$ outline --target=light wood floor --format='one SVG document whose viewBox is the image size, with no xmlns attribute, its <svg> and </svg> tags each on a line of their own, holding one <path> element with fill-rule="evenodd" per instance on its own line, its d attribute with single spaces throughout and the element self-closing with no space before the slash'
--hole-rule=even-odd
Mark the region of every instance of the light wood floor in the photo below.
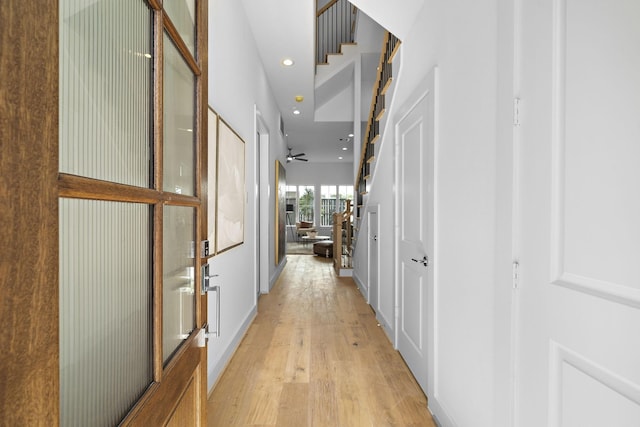
<svg viewBox="0 0 640 427">
<path fill-rule="evenodd" d="M 262 426 L 300 427 L 309 426 L 348 427 L 371 426 L 435 426 L 426 407 L 426 399 L 410 372 L 377 323 L 373 314 L 351 278 L 339 278 L 335 276 L 330 259 L 300 255 L 289 255 L 286 268 L 271 293 L 260 297 L 257 317 L 217 384 L 208 402 L 208 425 L 217 427 Z"/>
</svg>

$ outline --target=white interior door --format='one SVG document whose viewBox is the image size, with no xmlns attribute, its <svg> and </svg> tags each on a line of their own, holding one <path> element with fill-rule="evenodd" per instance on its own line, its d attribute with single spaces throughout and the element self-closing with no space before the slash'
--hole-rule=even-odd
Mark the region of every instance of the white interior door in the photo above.
<svg viewBox="0 0 640 427">
<path fill-rule="evenodd" d="M 257 172 L 258 180 L 258 202 L 259 208 L 257 222 L 259 222 L 259 286 L 258 293 L 268 293 L 270 290 L 269 275 L 270 257 L 270 248 L 272 244 L 272 240 L 269 234 L 270 226 L 269 201 L 270 195 L 269 191 L 270 176 L 269 172 L 271 162 L 269 158 L 270 142 L 269 131 L 259 110 L 255 106 L 256 126 L 258 132 L 259 140 L 256 152 L 260 166 Z"/>
<path fill-rule="evenodd" d="M 255 147 L 255 175 L 254 190 L 255 194 L 254 199 L 256 207 L 255 208 L 255 218 L 254 216 L 256 242 L 255 243 L 255 259 L 254 274 L 256 298 L 256 304 L 257 302 L 257 298 L 261 292 L 260 279 L 261 255 L 261 222 L 260 218 L 263 210 L 261 205 L 260 188 L 260 171 L 261 167 L 260 152 L 260 141 L 261 137 L 259 132 L 256 132 Z"/>
<path fill-rule="evenodd" d="M 368 243 L 369 247 L 368 254 L 368 281 L 369 303 L 373 310 L 377 313 L 379 309 L 378 304 L 379 299 L 378 294 L 379 261 L 378 248 L 378 216 L 377 207 L 376 207 L 368 212 Z"/>
<path fill-rule="evenodd" d="M 540 0 L 534 2 L 520 1 L 520 71 L 521 125 L 519 130 L 520 150 L 520 281 L 518 289 L 519 312 L 516 375 L 516 400 L 514 426 L 640 426 L 640 176 L 640 3 L 636 0 Z"/>
<path fill-rule="evenodd" d="M 434 101 L 434 72 L 428 78 L 428 87 L 397 124 L 396 131 L 397 156 L 398 226 L 398 261 L 397 266 L 398 282 L 398 348 L 423 390 L 427 391 L 427 383 L 429 359 L 429 334 L 433 327 L 433 270 L 432 265 L 433 249 L 434 149 L 435 106 Z"/>
</svg>

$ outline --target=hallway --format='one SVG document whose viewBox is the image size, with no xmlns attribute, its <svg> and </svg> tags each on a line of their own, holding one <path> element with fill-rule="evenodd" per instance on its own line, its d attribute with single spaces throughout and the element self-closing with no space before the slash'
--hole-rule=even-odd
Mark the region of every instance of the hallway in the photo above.
<svg viewBox="0 0 640 427">
<path fill-rule="evenodd" d="M 208 425 L 214 427 L 253 426 L 325 426 L 329 427 L 390 426 L 435 426 L 426 407 L 426 398 L 401 358 L 377 324 L 374 314 L 350 278 L 336 278 L 330 259 L 300 255 L 288 255 L 287 266 L 271 293 L 260 297 L 257 316 L 208 400 Z"/>
</svg>

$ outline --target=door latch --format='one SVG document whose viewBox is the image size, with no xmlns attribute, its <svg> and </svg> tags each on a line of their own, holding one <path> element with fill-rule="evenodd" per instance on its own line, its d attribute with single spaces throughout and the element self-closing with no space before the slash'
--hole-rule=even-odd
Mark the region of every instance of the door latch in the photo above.
<svg viewBox="0 0 640 427">
<path fill-rule="evenodd" d="M 210 286 L 210 279 L 214 278 L 219 276 L 216 274 L 210 276 L 209 269 L 209 264 L 202 265 L 201 278 L 201 295 L 205 295 L 209 291 L 215 291 L 216 286 Z"/>
<path fill-rule="evenodd" d="M 413 258 L 411 260 L 417 263 L 422 263 L 424 267 L 428 267 L 429 263 L 429 260 L 427 256 L 426 255 L 420 260 Z"/>
</svg>

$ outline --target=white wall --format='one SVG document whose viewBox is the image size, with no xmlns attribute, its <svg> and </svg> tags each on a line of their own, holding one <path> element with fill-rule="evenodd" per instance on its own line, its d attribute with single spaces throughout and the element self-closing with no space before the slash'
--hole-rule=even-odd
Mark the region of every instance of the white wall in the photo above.
<svg viewBox="0 0 640 427">
<path fill-rule="evenodd" d="M 387 0 L 350 0 L 351 3 L 364 12 L 374 20 L 401 39 L 404 40 L 414 21 L 419 22 L 416 18 L 425 0 L 397 0 L 392 2 Z"/>
<path fill-rule="evenodd" d="M 510 0 L 498 0 L 498 9 L 497 38 L 498 42 L 497 73 L 498 89 L 496 94 L 498 104 L 497 113 L 496 156 L 496 194 L 495 201 L 496 217 L 496 229 L 494 267 L 494 299 L 493 303 L 494 319 L 493 329 L 494 337 L 494 367 L 493 378 L 494 390 L 493 423 L 494 427 L 505 427 L 513 425 L 510 419 L 510 408 L 515 400 L 511 388 L 511 348 L 512 314 L 512 298 L 514 297 L 512 287 L 512 266 L 517 248 L 513 247 L 513 218 L 515 214 L 513 207 L 514 163 L 514 148 L 513 103 L 516 71 L 515 67 L 514 12 L 514 2 Z"/>
<path fill-rule="evenodd" d="M 436 297 L 436 391 L 429 399 L 438 403 L 446 415 L 442 425 L 494 427 L 497 415 L 507 403 L 495 403 L 493 386 L 500 377 L 501 395 L 504 398 L 504 374 L 509 367 L 496 365 L 496 359 L 508 364 L 504 347 L 505 327 L 495 326 L 504 316 L 505 300 L 503 292 L 496 291 L 496 265 L 496 253 L 500 250 L 501 262 L 508 258 L 506 225 L 497 222 L 496 208 L 508 205 L 508 196 L 496 197 L 496 190 L 507 191 L 506 186 L 496 187 L 497 154 L 498 70 L 498 44 L 497 37 L 499 5 L 496 0 L 463 0 L 449 1 L 425 0 L 424 5 L 403 40 L 401 51 L 401 65 L 392 102 L 388 109 L 388 120 L 378 153 L 367 203 L 379 203 L 380 297 L 379 315 L 388 334 L 395 337 L 394 262 L 394 193 L 393 127 L 399 118 L 395 116 L 415 87 L 434 66 L 439 67 L 439 83 L 437 87 L 438 133 L 436 140 L 435 254 L 434 258 Z M 375 18 L 385 20 L 378 7 L 369 14 Z M 368 13 L 366 1 L 357 5 Z M 363 278 L 365 273 L 358 268 L 354 274 Z M 504 163 L 506 155 L 501 150 L 499 159 Z M 500 311 L 499 316 L 494 315 L 497 301 Z M 508 57 L 500 64 L 509 68 Z M 502 166 L 501 176 L 508 174 Z"/>
<path fill-rule="evenodd" d="M 287 176 L 287 185 L 319 185 L 324 184 L 329 185 L 333 184 L 338 185 L 353 185 L 352 166 L 350 162 L 337 163 L 328 163 L 298 162 L 294 161 L 285 165 Z"/>
<path fill-rule="evenodd" d="M 208 387 L 211 388 L 231 355 L 256 312 L 255 253 L 256 238 L 253 226 L 257 222 L 255 201 L 256 163 L 255 123 L 254 104 L 260 112 L 269 131 L 270 149 L 269 170 L 271 200 L 267 209 L 270 227 L 269 235 L 273 237 L 274 213 L 275 160 L 278 159 L 284 163 L 285 143 L 279 132 L 279 113 L 269 86 L 258 54 L 253 36 L 246 22 L 246 16 L 241 2 L 229 1 L 209 2 L 209 103 L 217 112 L 245 141 L 247 197 L 245 220 L 245 244 L 211 258 L 210 265 L 211 273 L 220 275 L 215 283 L 221 284 L 221 337 L 209 340 L 208 357 Z M 281 269 L 275 267 L 273 245 L 270 245 L 269 261 L 270 269 L 269 275 L 272 281 Z M 209 298 L 209 322 L 213 322 L 215 318 L 213 295 Z"/>
</svg>

